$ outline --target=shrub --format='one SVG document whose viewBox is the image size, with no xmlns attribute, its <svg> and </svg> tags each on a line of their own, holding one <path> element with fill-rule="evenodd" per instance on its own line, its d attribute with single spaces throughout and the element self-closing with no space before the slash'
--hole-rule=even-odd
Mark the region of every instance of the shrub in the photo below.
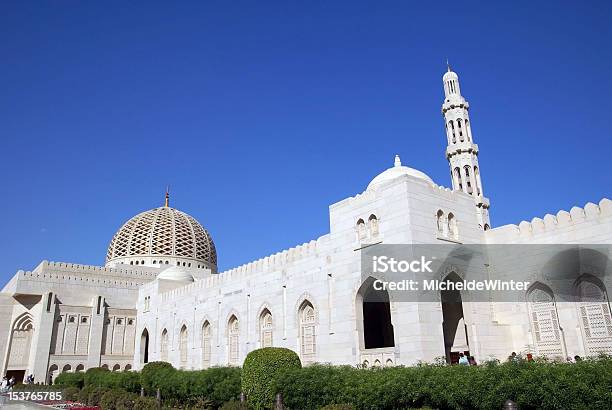
<svg viewBox="0 0 612 410">
<path fill-rule="evenodd" d="M 84 373 L 80 372 L 71 373 L 67 372 L 63 372 L 57 376 L 53 382 L 54 385 L 65 387 L 75 387 L 81 389 L 84 385 Z"/>
<path fill-rule="evenodd" d="M 148 394 L 152 395 L 156 393 L 157 388 L 161 388 L 164 383 L 169 379 L 173 377 L 176 371 L 170 363 L 164 362 L 150 362 L 144 366 L 140 373 L 140 381 L 146 392 Z"/>
<path fill-rule="evenodd" d="M 113 389 L 115 390 L 110 390 L 104 393 L 100 401 L 100 406 L 102 410 L 132 410 L 138 397 L 136 394 L 128 392 L 124 390 L 120 389 Z"/>
<path fill-rule="evenodd" d="M 102 398 L 104 394 L 108 391 L 108 389 L 100 387 L 93 387 L 88 396 L 87 400 L 87 404 L 91 406 L 99 406 Z"/>
<path fill-rule="evenodd" d="M 134 401 L 134 403 L 133 410 L 148 410 L 157 409 L 158 407 L 156 399 L 149 397 L 137 397 Z"/>
<path fill-rule="evenodd" d="M 241 380 L 242 390 L 247 396 L 248 403 L 257 409 L 268 408 L 272 407 L 276 393 L 276 383 L 277 379 L 280 375 L 288 370 L 301 369 L 301 363 L 298 355 L 290 349 L 269 347 L 255 350 L 250 352 L 245 359 L 243 366 Z"/>
<path fill-rule="evenodd" d="M 221 410 L 248 410 L 248 406 L 244 403 L 243 403 L 238 400 L 231 400 L 226 402 L 218 409 Z"/>
<path fill-rule="evenodd" d="M 98 386 L 102 384 L 101 380 L 105 377 L 104 376 L 110 373 L 109 369 L 97 367 L 99 368 L 91 368 L 86 371 L 84 375 L 84 386 L 91 385 Z"/>
<path fill-rule="evenodd" d="M 79 397 L 80 389 L 77 387 L 66 387 L 62 392 L 62 396 L 64 400 L 75 402 L 79 401 Z"/>
<path fill-rule="evenodd" d="M 331 404 L 322 407 L 318 410 L 355 410 L 354 406 L 350 404 Z"/>
<path fill-rule="evenodd" d="M 88 402 L 89 396 L 93 390 L 95 388 L 92 386 L 86 386 L 79 392 L 78 396 L 77 401 L 83 404 L 87 404 Z"/>
</svg>

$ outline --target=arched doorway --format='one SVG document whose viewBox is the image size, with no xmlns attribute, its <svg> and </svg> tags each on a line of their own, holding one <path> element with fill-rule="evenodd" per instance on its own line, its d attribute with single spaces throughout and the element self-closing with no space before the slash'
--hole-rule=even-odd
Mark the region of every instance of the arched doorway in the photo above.
<svg viewBox="0 0 612 410">
<path fill-rule="evenodd" d="M 14 377 L 17 382 L 23 382 L 29 361 L 33 331 L 33 323 L 32 316 L 26 312 L 19 316 L 15 321 L 12 328 L 9 349 L 6 374 L 7 379 Z"/>
<path fill-rule="evenodd" d="M 448 363 L 457 363 L 459 358 L 459 354 L 462 353 L 469 356 L 469 341 L 467 335 L 467 329 L 464 320 L 463 306 L 461 292 L 457 290 L 453 289 L 451 290 L 445 290 L 441 291 L 441 299 L 443 318 L 443 327 L 444 343 L 446 359 Z M 460 277 L 452 271 L 443 281 L 460 282 Z"/>
<path fill-rule="evenodd" d="M 140 359 L 141 363 L 145 364 L 148 363 L 149 359 L 149 334 L 147 329 L 145 328 L 142 333 L 141 335 L 140 354 Z"/>
<path fill-rule="evenodd" d="M 360 334 L 362 347 L 366 349 L 370 349 L 394 347 L 394 331 L 391 316 L 389 293 L 385 290 L 376 290 L 373 286 L 375 279 L 370 277 L 363 283 L 358 292 L 356 301 L 358 326 L 357 327 Z"/>
</svg>

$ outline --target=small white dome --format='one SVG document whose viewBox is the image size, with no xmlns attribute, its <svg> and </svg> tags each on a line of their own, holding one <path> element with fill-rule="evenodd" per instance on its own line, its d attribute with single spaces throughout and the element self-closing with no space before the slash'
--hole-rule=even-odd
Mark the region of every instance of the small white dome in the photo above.
<svg viewBox="0 0 612 410">
<path fill-rule="evenodd" d="M 167 269 L 166 269 L 160 273 L 157 277 L 157 279 L 177 281 L 186 282 L 194 282 L 194 277 L 189 273 L 177 266 L 173 266 Z"/>
<path fill-rule="evenodd" d="M 418 170 L 408 167 L 401 165 L 401 161 L 398 154 L 395 157 L 395 162 L 393 167 L 386 170 L 377 176 L 371 181 L 367 187 L 367 191 L 368 190 L 375 188 L 385 182 L 395 179 L 404 175 L 408 175 L 416 178 L 424 180 L 428 182 L 433 185 L 435 185 L 433 181 L 429 176 L 422 172 Z"/>
</svg>

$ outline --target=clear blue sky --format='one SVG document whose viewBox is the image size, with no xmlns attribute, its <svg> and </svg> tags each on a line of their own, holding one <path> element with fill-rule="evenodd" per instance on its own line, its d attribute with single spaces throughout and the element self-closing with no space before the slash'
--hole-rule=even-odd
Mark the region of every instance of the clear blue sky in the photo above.
<svg viewBox="0 0 612 410">
<path fill-rule="evenodd" d="M 442 77 L 447 56 L 460 77 L 463 92 L 470 103 L 474 137 L 481 148 L 480 161 L 485 194 L 490 197 L 493 226 L 512 223 L 611 197 L 612 107 L 612 2 L 452 2 L 357 2 L 340 2 L 210 2 L 3 2 L 0 11 L 0 95 L 1 187 L 0 284 L 20 269 L 32 269 L 43 259 L 103 265 L 107 245 L 115 231 L 134 214 L 161 205 L 166 184 L 172 184 L 172 205 L 194 216 L 213 234 L 223 270 L 319 237 L 328 231 L 328 205 L 361 192 L 375 175 L 393 164 L 393 155 L 399 152 L 405 164 L 426 172 L 440 185 L 450 186 L 441 113 Z"/>
</svg>

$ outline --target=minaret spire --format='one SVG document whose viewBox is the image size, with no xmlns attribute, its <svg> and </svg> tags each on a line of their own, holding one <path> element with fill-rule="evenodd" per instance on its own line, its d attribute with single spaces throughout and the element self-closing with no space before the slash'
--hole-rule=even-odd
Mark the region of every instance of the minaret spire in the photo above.
<svg viewBox="0 0 612 410">
<path fill-rule="evenodd" d="M 448 71 L 444 74 L 443 79 L 445 97 L 442 107 L 442 114 L 444 118 L 447 137 L 447 143 L 446 156 L 450 167 L 453 190 L 462 191 L 474 197 L 481 227 L 485 230 L 490 229 L 489 208 L 489 200 L 484 196 L 478 161 L 479 150 L 478 145 L 474 143 L 469 115 L 469 104 L 461 94 L 458 75 L 452 71 L 447 61 Z"/>
<path fill-rule="evenodd" d="M 169 197 L 170 199 L 169 190 L 169 186 L 167 186 L 165 196 L 165 203 L 164 207 L 169 207 Z"/>
</svg>

